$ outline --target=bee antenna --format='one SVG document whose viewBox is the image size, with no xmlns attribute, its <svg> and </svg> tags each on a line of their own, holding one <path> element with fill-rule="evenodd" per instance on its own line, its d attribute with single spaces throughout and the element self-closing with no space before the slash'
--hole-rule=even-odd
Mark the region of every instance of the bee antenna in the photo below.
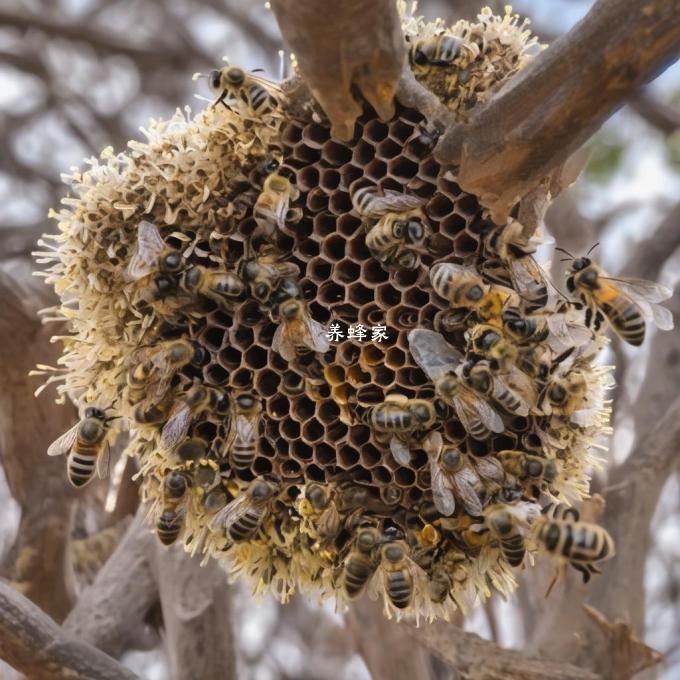
<svg viewBox="0 0 680 680">
<path fill-rule="evenodd" d="M 558 261 L 563 262 L 568 262 L 573 261 L 574 258 L 562 258 Z"/>
<path fill-rule="evenodd" d="M 252 69 L 251 73 L 264 72 L 264 69 L 262 68 Z"/>
<path fill-rule="evenodd" d="M 568 251 L 560 247 L 555 247 L 555 250 L 559 252 L 561 252 L 567 255 L 571 260 L 575 259 L 575 257 Z"/>
<path fill-rule="evenodd" d="M 600 244 L 599 242 L 596 242 L 588 251 L 586 254 L 586 257 L 590 255 L 591 252 L 597 248 Z"/>
</svg>

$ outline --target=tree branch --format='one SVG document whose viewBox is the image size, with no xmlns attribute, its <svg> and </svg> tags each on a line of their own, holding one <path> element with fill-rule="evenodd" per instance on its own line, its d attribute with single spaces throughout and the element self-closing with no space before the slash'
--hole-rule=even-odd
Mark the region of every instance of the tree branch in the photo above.
<svg viewBox="0 0 680 680">
<path fill-rule="evenodd" d="M 680 130 L 680 111 L 671 105 L 661 101 L 654 97 L 650 92 L 640 91 L 633 97 L 629 103 L 630 107 L 640 116 L 664 135 L 669 136 Z"/>
<path fill-rule="evenodd" d="M 40 609 L 4 582 L 0 581 L 0 656 L 17 670 L 36 680 L 93 680 L 134 680 L 138 676 L 124 668 L 113 659 L 74 636 L 68 634 Z"/>
<path fill-rule="evenodd" d="M 648 0 L 634 4 L 626 0 L 599 0 L 583 20 L 538 56 L 490 101 L 474 114 L 469 124 L 455 126 L 441 139 L 435 153 L 439 161 L 459 164 L 458 182 L 463 189 L 478 196 L 491 211 L 494 220 L 503 224 L 514 205 L 552 171 L 562 164 L 640 85 L 676 60 L 680 51 L 680 7 L 675 0 Z"/>
</svg>

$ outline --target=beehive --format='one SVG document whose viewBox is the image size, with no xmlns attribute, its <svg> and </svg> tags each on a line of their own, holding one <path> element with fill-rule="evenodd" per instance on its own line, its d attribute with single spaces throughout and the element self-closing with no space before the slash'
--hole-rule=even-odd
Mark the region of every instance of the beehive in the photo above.
<svg viewBox="0 0 680 680">
<path fill-rule="evenodd" d="M 186 548 L 223 559 L 234 573 L 251 576 L 256 591 L 270 590 L 284 601 L 297 589 L 343 600 L 342 567 L 360 526 L 377 526 L 384 536 L 410 544 L 415 590 L 409 612 L 442 617 L 471 597 L 489 595 L 488 582 L 505 594 L 514 586 L 513 573 L 493 540 L 478 547 L 466 547 L 433 509 L 429 458 L 421 446 L 413 445 L 410 465 L 400 465 L 367 424 L 366 414 L 390 393 L 432 400 L 435 389 L 410 354 L 407 335 L 412 328 L 440 328 L 439 320 L 449 304 L 433 292 L 427 270 L 434 262 L 451 261 L 479 267 L 486 257 L 483 237 L 494 227 L 475 197 L 459 189 L 454 168 L 440 167 L 431 154 L 437 135 L 419 112 L 398 106 L 393 120 L 383 122 L 366 109 L 348 143 L 333 140 L 324 120 L 292 120 L 281 106 L 259 118 L 240 108 L 215 106 L 192 118 L 179 112 L 170 122 L 152 121 L 145 143 L 131 143 L 127 153 L 104 152 L 85 173 L 75 172 L 69 179 L 73 192 L 58 215 L 60 232 L 39 256 L 48 264 L 47 279 L 63 298 L 55 316 L 69 319 L 70 331 L 56 379 L 65 381 L 58 389 L 81 405 L 109 406 L 123 418 L 112 426 L 133 432 L 126 452 L 139 458 L 144 479 L 144 497 L 155 520 L 163 509 L 161 482 L 172 469 L 188 470 L 194 483 L 182 520 Z M 386 326 L 383 342 L 349 339 L 334 343 L 325 354 L 302 353 L 289 363 L 271 348 L 279 319 L 249 296 L 229 310 L 204 297 L 180 305 L 172 295 L 159 301 L 140 294 L 141 283 L 128 281 L 124 272 L 137 247 L 138 225 L 144 219 L 157 226 L 166 244 L 182 253 L 184 265 L 235 270 L 256 244 L 253 206 L 261 190 L 260 165 L 273 153 L 282 157 L 279 172 L 291 178 L 299 194 L 292 204 L 303 216 L 277 234 L 277 247 L 299 270 L 299 283 L 311 318 L 325 326 L 337 323 L 346 337 L 349 325 Z M 185 460 L 159 444 L 163 422 L 151 425 L 136 421 L 125 378 L 145 348 L 175 338 L 188 338 L 203 349 L 199 364 L 182 367 L 160 399 L 167 413 L 197 381 L 218 387 L 228 394 L 250 393 L 260 399 L 263 408 L 256 455 L 249 469 L 232 468 L 222 454 L 232 420 L 211 411 L 192 422 L 186 435 L 206 441 L 206 461 Z M 476 23 L 459 22 L 448 31 L 462 40 L 461 63 L 421 77 L 461 117 L 524 64 L 535 43 L 514 16 L 495 17 L 485 11 Z M 546 493 L 551 498 L 574 500 L 586 494 L 590 440 L 607 425 L 602 395 L 607 372 L 593 371 L 588 399 L 602 408 L 597 425 L 582 429 L 542 415 L 504 418 L 506 431 L 485 441 L 472 439 L 454 416 L 437 424 L 447 441 L 473 457 L 493 457 L 498 450 L 528 447 L 527 438 L 535 428 L 551 429 L 559 444 L 541 454 L 561 459 L 560 476 Z M 420 267 L 413 270 L 382 266 L 367 250 L 365 225 L 352 204 L 352 191 L 366 183 L 421 197 L 432 233 Z M 233 543 L 210 524 L 214 516 L 203 503 L 207 494 L 219 488 L 224 504 L 244 497 L 251 481 L 260 476 L 277 480 L 279 492 L 254 538 Z M 343 510 L 344 525 L 329 539 L 319 536 L 319 514 L 305 496 L 311 482 L 333 490 L 359 489 L 360 502 Z M 448 548 L 459 555 L 449 594 L 441 603 L 430 596 L 431 580 Z M 407 17 L 404 27 L 411 40 L 445 30 L 442 26 Z M 465 352 L 464 327 L 446 334 L 451 343 Z M 212 471 L 205 486 L 197 483 L 198 465 Z M 385 597 L 386 612 L 397 611 Z"/>
</svg>

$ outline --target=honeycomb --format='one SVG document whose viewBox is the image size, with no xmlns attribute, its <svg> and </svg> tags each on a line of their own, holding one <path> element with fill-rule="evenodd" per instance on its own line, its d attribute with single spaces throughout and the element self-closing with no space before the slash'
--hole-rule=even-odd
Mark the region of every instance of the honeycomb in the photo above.
<svg viewBox="0 0 680 680">
<path fill-rule="evenodd" d="M 487 238 L 496 228 L 477 199 L 457 186 L 455 167 L 442 167 L 431 155 L 438 134 L 418 111 L 398 106 L 392 120 L 382 121 L 366 108 L 349 142 L 332 140 L 328 123 L 317 115 L 293 119 L 272 87 L 275 105 L 255 115 L 245 99 L 211 107 L 195 116 L 180 111 L 169 121 L 152 121 L 145 142 L 131 142 L 126 153 L 107 151 L 68 178 L 73 192 L 58 214 L 59 235 L 42 239 L 38 260 L 62 301 L 49 317 L 70 321 L 60 364 L 47 381 L 82 408 L 97 407 L 120 418 L 106 423 L 108 439 L 127 428 L 132 434 L 125 453 L 139 458 L 144 500 L 164 542 L 181 539 L 188 550 L 221 560 L 233 574 L 250 578 L 256 593 L 270 591 L 285 602 L 296 590 L 347 603 L 349 574 L 366 562 L 368 589 L 383 595 L 387 615 L 444 616 L 490 594 L 489 585 L 506 594 L 516 582 L 501 539 L 473 529 L 486 519 L 469 515 L 458 502 L 454 516 L 441 515 L 433 498 L 433 468 L 423 432 L 413 436 L 409 464 L 402 464 L 370 423 L 373 410 L 392 395 L 434 403 L 435 386 L 413 357 L 407 336 L 412 329 L 438 330 L 463 354 L 468 350 L 468 322 L 444 323 L 451 304 L 433 290 L 428 272 L 435 263 L 450 262 L 482 270 L 498 254 L 488 252 Z M 431 428 L 475 466 L 500 464 L 500 451 L 519 450 L 560 462 L 555 479 L 531 491 L 504 472 L 507 485 L 479 496 L 485 507 L 508 502 L 531 518 L 549 501 L 573 502 L 587 495 L 591 439 L 606 430 L 608 369 L 590 370 L 586 398 L 598 417 L 584 428 L 537 408 L 525 416 L 502 413 L 503 430 L 484 440 L 472 438 L 450 408 Z M 513 14 L 495 17 L 485 10 L 476 23 L 459 22 L 445 32 L 462 40 L 461 60 L 435 73 L 415 74 L 461 116 L 525 63 L 535 42 Z M 356 192 L 366 186 L 421 198 L 419 211 L 429 230 L 416 267 L 410 269 L 378 261 L 366 245 L 367 223 L 356 207 Z M 322 352 L 298 348 L 288 360 L 275 348 L 285 300 L 299 300 L 305 313 L 326 331 L 335 326 L 345 336 Z M 164 278 L 171 293 L 156 291 L 153 275 L 131 281 L 130 272 L 145 222 L 157 229 L 165 252 L 181 255 L 181 273 Z M 272 173 L 287 179 L 292 187 L 285 217 L 271 234 L 261 230 L 261 197 Z M 289 272 L 264 300 L 243 274 L 245 264 L 274 253 Z M 187 292 L 187 272 L 200 266 L 205 275 L 235 273 L 243 285 L 231 298 Z M 190 391 L 202 386 L 214 388 L 215 399 L 193 412 L 178 441 L 170 445 L 167 425 L 186 405 Z M 237 424 L 255 427 L 255 449 L 238 465 L 232 454 Z M 404 27 L 410 41 L 442 34 L 444 26 L 405 16 Z M 406 606 L 391 595 L 393 574 L 405 571 L 412 590 Z M 165 348 L 173 342 L 192 349 L 171 371 Z M 236 412 L 241 397 L 255 406 L 250 422 Z M 366 339 L 346 337 L 360 323 L 370 331 Z M 526 548 L 539 551 L 526 519 Z M 387 337 L 372 342 L 370 329 L 382 325 Z M 584 362 L 590 362 L 604 341 L 597 339 Z M 145 366 L 140 388 L 130 377 Z M 362 546 L 374 533 L 378 538 L 362 553 Z"/>
</svg>

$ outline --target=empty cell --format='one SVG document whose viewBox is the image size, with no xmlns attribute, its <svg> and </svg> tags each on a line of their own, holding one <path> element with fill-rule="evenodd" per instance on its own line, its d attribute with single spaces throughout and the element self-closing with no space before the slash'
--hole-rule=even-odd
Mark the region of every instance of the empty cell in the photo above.
<svg viewBox="0 0 680 680">
<path fill-rule="evenodd" d="M 345 238 L 339 234 L 331 234 L 324 239 L 321 244 L 321 255 L 325 257 L 328 260 L 335 262 L 340 260 L 345 256 L 346 242 Z"/>
<path fill-rule="evenodd" d="M 434 317 L 440 310 L 436 305 L 428 303 L 422 306 L 419 311 L 418 323 L 416 324 L 420 327 L 427 327 L 431 329 Z"/>
<path fill-rule="evenodd" d="M 429 238 L 427 247 L 430 254 L 437 260 L 446 258 L 453 254 L 454 250 L 453 242 L 452 238 L 441 233 L 435 233 Z"/>
<path fill-rule="evenodd" d="M 427 454 L 421 449 L 413 449 L 411 457 L 410 466 L 414 469 L 418 470 L 425 467 L 429 469 L 429 459 Z"/>
<path fill-rule="evenodd" d="M 314 223 L 314 234 L 317 240 L 321 240 L 328 235 L 334 233 L 336 230 L 336 217 L 328 212 L 323 212 L 314 216 L 313 225 Z"/>
<path fill-rule="evenodd" d="M 229 382 L 229 371 L 217 363 L 212 363 L 202 368 L 204 380 L 208 383 L 214 385 L 223 385 Z"/>
<path fill-rule="evenodd" d="M 348 297 L 349 301 L 359 307 L 373 301 L 373 291 L 369 288 L 359 282 L 355 282 L 347 287 Z"/>
<path fill-rule="evenodd" d="M 250 482 L 254 480 L 255 476 L 249 467 L 244 469 L 236 470 L 235 473 L 236 478 L 245 482 Z"/>
<path fill-rule="evenodd" d="M 507 431 L 505 433 L 491 438 L 491 446 L 493 450 L 497 452 L 503 450 L 515 448 L 517 441 L 517 437 L 513 434 Z"/>
<path fill-rule="evenodd" d="M 383 284 L 378 287 L 376 291 L 376 302 L 384 308 L 387 309 L 399 304 L 401 300 L 401 292 L 390 284 Z"/>
<path fill-rule="evenodd" d="M 403 303 L 418 308 L 422 307 L 429 302 L 429 294 L 425 291 L 419 288 L 414 287 L 406 291 L 403 296 Z"/>
<path fill-rule="evenodd" d="M 512 430 L 518 433 L 522 433 L 528 430 L 530 425 L 530 422 L 528 418 L 520 416 L 516 416 L 512 418 Z"/>
<path fill-rule="evenodd" d="M 370 381 L 370 375 L 366 372 L 362 370 L 359 365 L 354 365 L 349 367 L 347 374 L 347 381 L 351 386 L 355 387 L 359 387 L 366 384 Z"/>
<path fill-rule="evenodd" d="M 410 193 L 411 193 L 423 198 L 428 199 L 433 195 L 435 188 L 431 182 L 424 180 L 417 176 L 410 179 L 406 185 Z"/>
<path fill-rule="evenodd" d="M 384 388 L 391 387 L 395 379 L 395 371 L 394 371 L 386 366 L 376 366 L 373 372 L 373 378 L 376 384 Z"/>
<path fill-rule="evenodd" d="M 398 143 L 403 145 L 412 135 L 414 130 L 413 126 L 403 119 L 396 119 L 391 122 L 389 126 L 389 136 Z"/>
<path fill-rule="evenodd" d="M 227 346 L 220 351 L 218 355 L 218 360 L 221 365 L 228 369 L 234 369 L 239 367 L 241 363 L 241 359 L 242 355 L 241 351 L 231 346 Z"/>
<path fill-rule="evenodd" d="M 350 366 L 356 363 L 358 360 L 360 352 L 360 348 L 356 344 L 349 342 L 343 342 L 337 349 L 337 360 L 345 366 Z"/>
<path fill-rule="evenodd" d="M 260 345 L 264 347 L 270 347 L 275 332 L 278 325 L 272 322 L 269 322 L 256 329 L 257 335 L 257 340 Z"/>
<path fill-rule="evenodd" d="M 372 478 L 371 472 L 362 466 L 361 465 L 357 465 L 349 471 L 350 477 L 354 482 L 362 484 L 366 484 L 371 482 Z"/>
<path fill-rule="evenodd" d="M 319 171 L 315 166 L 309 165 L 298 171 L 296 181 L 297 187 L 303 191 L 308 191 L 315 187 L 319 186 Z"/>
<path fill-rule="evenodd" d="M 293 459 L 289 459 L 284 461 L 281 465 L 280 469 L 282 477 L 288 479 L 301 477 L 302 469 L 300 463 Z"/>
<path fill-rule="evenodd" d="M 306 478 L 310 480 L 310 481 L 321 482 L 321 483 L 325 482 L 325 475 L 324 470 L 315 465 L 311 464 L 306 467 L 305 474 Z"/>
<path fill-rule="evenodd" d="M 423 497 L 423 491 L 416 487 L 412 487 L 405 490 L 405 504 L 408 506 L 412 506 L 419 503 Z"/>
<path fill-rule="evenodd" d="M 258 441 L 259 449 L 260 453 L 265 456 L 270 458 L 275 456 L 276 452 L 274 447 L 269 439 L 265 437 L 260 437 Z M 275 437 L 278 437 L 278 429 Z"/>
<path fill-rule="evenodd" d="M 317 187 L 310 190 L 307 194 L 306 201 L 306 205 L 309 210 L 316 213 L 328 210 L 329 198 L 325 191 L 319 187 Z M 335 226 L 333 222 L 333 230 Z"/>
<path fill-rule="evenodd" d="M 401 368 L 405 363 L 406 358 L 404 352 L 396 347 L 392 347 L 386 352 L 385 357 L 385 365 L 389 368 L 393 370 Z"/>
<path fill-rule="evenodd" d="M 458 256 L 463 257 L 476 253 L 478 249 L 479 243 L 477 239 L 465 232 L 461 232 L 453 241 L 454 251 Z"/>
<path fill-rule="evenodd" d="M 412 469 L 404 467 L 398 467 L 394 472 L 394 477 L 396 484 L 402 487 L 407 487 L 412 485 L 415 483 L 416 475 Z"/>
<path fill-rule="evenodd" d="M 478 440 L 471 437 L 467 437 L 466 441 L 467 447 L 467 452 L 472 455 L 482 457 L 488 455 L 492 449 L 491 450 L 490 443 L 486 440 Z"/>
<path fill-rule="evenodd" d="M 316 418 L 311 418 L 302 426 L 302 437 L 304 441 L 310 444 L 316 443 L 323 439 L 325 431 L 323 426 Z M 310 458 L 311 456 L 311 447 L 310 449 Z"/>
<path fill-rule="evenodd" d="M 423 115 L 418 111 L 414 109 L 410 108 L 403 108 L 399 113 L 399 118 L 415 127 L 417 125 L 425 120 Z"/>
<path fill-rule="evenodd" d="M 459 213 L 454 212 L 441 220 L 440 225 L 440 230 L 442 234 L 453 237 L 464 231 L 466 227 L 466 220 Z"/>
<path fill-rule="evenodd" d="M 329 200 L 328 207 L 330 211 L 337 215 L 340 215 L 348 212 L 352 210 L 352 202 L 349 193 L 338 190 L 332 193 Z"/>
<path fill-rule="evenodd" d="M 401 145 L 388 137 L 388 138 L 378 144 L 376 148 L 376 153 L 378 157 L 384 160 L 388 160 L 393 159 L 401 153 L 402 149 Z"/>
<path fill-rule="evenodd" d="M 259 456 L 254 461 L 251 467 L 252 472 L 256 475 L 263 475 L 268 474 L 272 472 L 272 461 L 265 457 Z"/>
<path fill-rule="evenodd" d="M 216 310 L 211 312 L 208 316 L 208 320 L 211 326 L 214 326 L 222 328 L 227 329 L 231 328 L 233 324 L 233 318 L 228 314 L 221 310 Z"/>
<path fill-rule="evenodd" d="M 387 172 L 387 163 L 376 158 L 364 167 L 364 176 L 376 182 L 378 182 L 386 176 Z"/>
<path fill-rule="evenodd" d="M 360 355 L 359 363 L 361 367 L 371 367 L 382 364 L 384 361 L 385 354 L 379 347 L 373 344 L 368 344 L 362 347 Z"/>
<path fill-rule="evenodd" d="M 347 303 L 341 303 L 333 305 L 332 313 L 334 320 L 341 321 L 349 325 L 357 322 L 357 309 L 353 304 Z"/>
<path fill-rule="evenodd" d="M 345 378 L 345 371 L 343 367 L 337 364 L 332 365 L 327 365 L 324 369 L 324 376 L 326 381 L 332 386 L 339 385 L 344 382 Z"/>
<path fill-rule="evenodd" d="M 377 466 L 372 469 L 372 473 L 373 479 L 376 483 L 381 484 L 389 484 L 393 479 L 392 471 L 388 467 L 381 465 L 382 466 Z"/>
<path fill-rule="evenodd" d="M 257 345 L 255 345 L 247 350 L 244 356 L 244 359 L 247 366 L 253 369 L 258 370 L 264 368 L 267 363 L 267 351 L 263 348 Z"/>
<path fill-rule="evenodd" d="M 360 140 L 354 148 L 352 157 L 353 163 L 360 166 L 364 166 L 374 159 L 376 151 L 374 146 L 365 140 Z"/>
<path fill-rule="evenodd" d="M 230 375 L 230 384 L 237 389 L 248 389 L 253 387 L 253 375 L 252 371 L 246 368 L 239 368 Z"/>
<path fill-rule="evenodd" d="M 254 340 L 254 333 L 251 327 L 241 327 L 239 329 L 233 330 L 229 333 L 230 340 L 230 344 L 234 347 L 241 349 L 245 349 L 250 346 L 251 346 Z"/>
<path fill-rule="evenodd" d="M 345 214 L 337 217 L 337 232 L 348 238 L 354 236 L 362 227 L 362 220 L 355 216 L 350 214 Z"/>
<path fill-rule="evenodd" d="M 336 303 L 344 300 L 345 296 L 345 290 L 343 285 L 331 281 L 327 281 L 319 287 L 318 297 L 319 303 L 322 305 Z"/>
<path fill-rule="evenodd" d="M 309 146 L 313 148 L 321 148 L 330 137 L 330 130 L 328 126 L 321 125 L 317 123 L 308 123 L 302 130 L 301 139 Z"/>
<path fill-rule="evenodd" d="M 320 250 L 319 243 L 312 238 L 306 238 L 297 245 L 296 254 L 301 260 L 308 261 L 319 254 Z"/>
<path fill-rule="evenodd" d="M 471 194 L 464 194 L 460 196 L 456 202 L 457 209 L 462 213 L 469 216 L 474 216 L 481 210 L 477 198 Z"/>
<path fill-rule="evenodd" d="M 216 351 L 220 349 L 224 340 L 225 334 L 225 330 L 219 327 L 213 326 L 209 326 L 201 333 L 200 342 L 209 350 Z"/>
<path fill-rule="evenodd" d="M 283 457 L 287 457 L 289 452 L 290 446 L 290 442 L 286 439 L 279 435 L 277 439 L 275 440 L 275 444 L 278 456 Z"/>
<path fill-rule="evenodd" d="M 436 182 L 440 169 L 440 165 L 431 155 L 422 160 L 419 167 L 418 174 L 421 178 L 429 181 Z"/>
<path fill-rule="evenodd" d="M 321 443 L 314 448 L 314 459 L 317 464 L 324 466 L 335 464 L 336 459 L 336 453 L 334 448 L 325 443 Z"/>
<path fill-rule="evenodd" d="M 270 397 L 278 391 L 281 380 L 280 375 L 274 371 L 267 368 L 257 372 L 255 380 L 255 389 L 262 397 Z"/>
<path fill-rule="evenodd" d="M 464 440 L 466 435 L 466 431 L 460 422 L 455 418 L 450 418 L 444 423 L 446 438 L 453 442 L 460 442 Z"/>
<path fill-rule="evenodd" d="M 362 465 L 368 468 L 373 468 L 383 459 L 383 453 L 371 443 L 366 443 L 360 447 L 360 459 Z"/>
<path fill-rule="evenodd" d="M 334 169 L 322 169 L 319 179 L 319 184 L 326 192 L 331 192 L 337 189 L 340 183 L 341 179 L 340 173 Z"/>
<path fill-rule="evenodd" d="M 290 411 L 290 403 L 288 398 L 284 394 L 279 394 L 267 402 L 267 412 L 273 417 L 280 419 L 288 415 Z"/>
<path fill-rule="evenodd" d="M 359 452 L 353 447 L 347 445 L 340 447 L 337 453 L 337 462 L 339 466 L 345 469 L 351 468 L 359 462 Z"/>
<path fill-rule="evenodd" d="M 304 392 L 304 378 L 296 372 L 292 370 L 289 370 L 284 372 L 280 388 L 283 393 L 289 396 L 298 396 Z"/>
<path fill-rule="evenodd" d="M 213 442 L 217 435 L 217 424 L 207 421 L 203 421 L 195 426 L 193 430 L 193 435 L 209 443 Z"/>
<path fill-rule="evenodd" d="M 340 408 L 333 400 L 327 400 L 317 406 L 317 416 L 319 421 L 327 426 L 332 423 L 340 416 Z"/>
<path fill-rule="evenodd" d="M 391 176 L 400 180 L 408 181 L 415 176 L 418 169 L 418 164 L 402 156 L 400 156 L 390 161 L 388 165 L 388 171 Z"/>
<path fill-rule="evenodd" d="M 292 157 L 294 160 L 309 164 L 315 163 L 320 159 L 322 151 L 319 149 L 315 149 L 303 144 L 298 144 L 293 150 Z"/>
<path fill-rule="evenodd" d="M 352 150 L 347 146 L 334 140 L 330 139 L 326 141 L 321 149 L 321 157 L 332 166 L 338 167 L 350 161 L 352 157 Z"/>
<path fill-rule="evenodd" d="M 310 260 L 307 270 L 308 277 L 314 281 L 319 282 L 327 281 L 331 274 L 332 268 L 332 264 L 321 256 L 320 256 Z"/>
<path fill-rule="evenodd" d="M 266 438 L 261 438 L 261 442 L 268 441 L 273 447 L 280 439 L 279 421 L 268 418 L 265 418 L 265 428 Z"/>
<path fill-rule="evenodd" d="M 438 190 L 445 194 L 450 198 L 454 199 L 458 197 L 462 192 L 458 184 L 454 181 L 444 176 L 440 176 L 437 182 L 437 186 Z M 448 173 L 444 173 L 445 176 Z"/>
<path fill-rule="evenodd" d="M 401 290 L 408 289 L 414 285 L 420 276 L 420 272 L 416 270 L 399 269 L 393 273 L 393 284 Z M 401 294 L 399 300 L 401 299 Z"/>
<path fill-rule="evenodd" d="M 302 395 L 297 397 L 293 400 L 291 412 L 294 417 L 300 422 L 304 422 L 314 415 L 315 410 L 315 406 L 314 402 L 304 395 Z"/>
<path fill-rule="evenodd" d="M 341 177 L 341 185 L 344 189 L 348 189 L 353 182 L 363 176 L 363 171 L 362 167 L 357 167 L 357 165 L 352 163 L 347 163 L 340 168 L 339 170 Z"/>
<path fill-rule="evenodd" d="M 297 439 L 300 435 L 301 430 L 300 428 L 300 424 L 291 418 L 287 418 L 280 422 L 280 429 L 281 435 L 290 441 Z"/>
<path fill-rule="evenodd" d="M 347 435 L 348 429 L 347 425 L 338 420 L 326 429 L 327 438 L 330 443 L 336 443 L 341 441 Z"/>
<path fill-rule="evenodd" d="M 350 259 L 344 259 L 335 266 L 334 273 L 334 277 L 338 280 L 347 283 L 358 280 L 360 275 L 361 269 L 359 265 Z"/>
<path fill-rule="evenodd" d="M 360 448 L 369 441 L 371 432 L 369 428 L 363 424 L 353 425 L 350 431 L 349 436 L 350 443 L 357 448 Z"/>
<path fill-rule="evenodd" d="M 248 300 L 239 306 L 237 316 L 238 325 L 251 326 L 255 326 L 261 321 L 263 317 L 257 302 L 253 300 Z"/>
<path fill-rule="evenodd" d="M 294 146 L 298 144 L 302 138 L 303 129 L 295 123 L 288 123 L 283 129 L 281 135 L 282 141 L 289 146 Z"/>
<path fill-rule="evenodd" d="M 356 261 L 363 261 L 369 259 L 371 256 L 369 251 L 365 243 L 365 236 L 363 233 L 359 233 L 349 241 L 347 248 L 349 256 Z"/>
<path fill-rule="evenodd" d="M 389 279 L 389 273 L 376 259 L 368 259 L 362 263 L 361 270 L 361 278 L 366 283 L 375 285 L 385 282 Z"/>
<path fill-rule="evenodd" d="M 295 223 L 287 223 L 286 230 L 295 237 L 296 242 L 298 242 L 309 237 L 313 232 L 313 224 L 312 220 L 304 216 L 301 220 Z M 291 249 L 292 251 L 292 244 Z"/>
<path fill-rule="evenodd" d="M 316 301 L 309 304 L 309 310 L 312 318 L 323 325 L 327 324 L 331 317 L 331 311 L 325 306 Z M 330 351 L 334 351 L 332 347 Z"/>
<path fill-rule="evenodd" d="M 432 218 L 436 220 L 440 220 L 453 212 L 454 208 L 453 202 L 441 193 L 436 193 L 426 205 L 426 213 Z"/>
<path fill-rule="evenodd" d="M 375 143 L 379 142 L 385 139 L 389 132 L 388 125 L 379 120 L 374 118 L 365 124 L 363 132 L 363 136 L 368 140 Z"/>
</svg>

